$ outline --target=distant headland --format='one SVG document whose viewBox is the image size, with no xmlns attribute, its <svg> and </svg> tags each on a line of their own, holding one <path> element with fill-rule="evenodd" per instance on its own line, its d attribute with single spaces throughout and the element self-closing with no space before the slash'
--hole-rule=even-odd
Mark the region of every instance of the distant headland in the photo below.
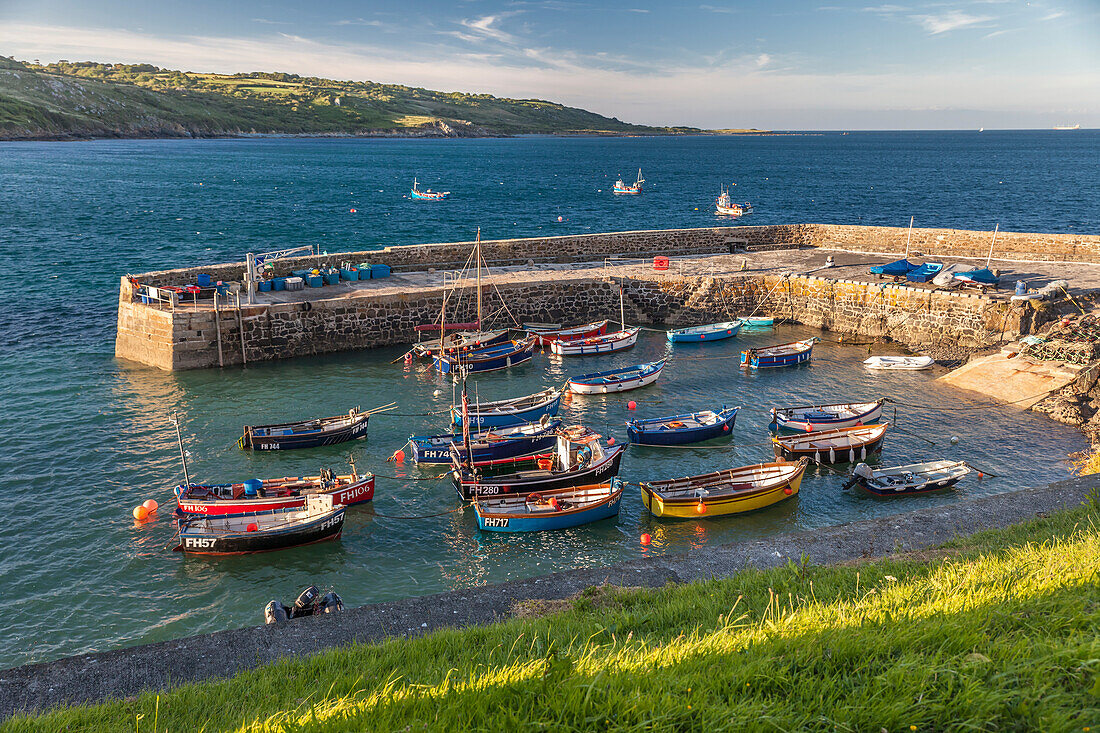
<svg viewBox="0 0 1100 733">
<path fill-rule="evenodd" d="M 366 81 L 341 81 L 283 73 L 208 74 L 169 70 L 146 64 L 135 65 L 64 61 L 43 65 L 0 56 L 0 140 L 65 140 L 95 138 L 187 138 L 268 135 L 399 137 L 491 137 L 527 134 L 596 135 L 676 135 L 714 132 L 686 126 L 658 127 L 632 124 L 581 109 L 543 100 L 498 98 L 490 95 L 440 91 Z M 720 130 L 724 134 L 760 134 L 766 130 Z"/>
</svg>

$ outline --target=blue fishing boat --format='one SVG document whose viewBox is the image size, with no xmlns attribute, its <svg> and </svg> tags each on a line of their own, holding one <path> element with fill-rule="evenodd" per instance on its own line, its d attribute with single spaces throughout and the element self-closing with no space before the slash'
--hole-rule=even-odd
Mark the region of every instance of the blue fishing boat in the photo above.
<svg viewBox="0 0 1100 733">
<path fill-rule="evenodd" d="M 636 195 L 641 193 L 642 185 L 644 181 L 641 174 L 641 170 L 639 167 L 638 175 L 635 183 L 631 185 L 626 184 L 621 177 L 614 183 L 613 192 L 616 194 L 629 194 Z"/>
<path fill-rule="evenodd" d="M 488 498 L 474 497 L 474 505 L 479 528 L 483 530 L 503 532 L 519 532 L 566 529 L 613 517 L 618 515 L 624 486 L 617 477 L 608 483 L 557 489 L 522 495 L 507 495 Z"/>
<path fill-rule="evenodd" d="M 414 178 L 413 186 L 410 192 L 410 198 L 417 200 L 436 201 L 445 199 L 450 195 L 450 191 L 437 192 L 433 192 L 430 188 L 423 191 L 419 189 L 417 180 Z"/>
<path fill-rule="evenodd" d="M 670 342 L 681 343 L 691 343 L 723 340 L 737 335 L 743 325 L 741 321 L 736 321 L 716 323 L 681 329 L 667 331 L 667 337 Z"/>
<path fill-rule="evenodd" d="M 872 267 L 870 269 L 871 274 L 882 276 L 904 277 L 912 270 L 916 269 L 918 266 L 910 262 L 905 258 L 889 263 Z"/>
<path fill-rule="evenodd" d="M 807 362 L 812 358 L 812 350 L 817 338 L 811 338 L 805 340 L 757 349 L 746 350 L 741 352 L 741 367 L 748 367 L 753 369 L 782 367 L 793 366 Z"/>
<path fill-rule="evenodd" d="M 730 434 L 740 407 L 728 408 L 724 406 L 718 411 L 709 410 L 672 416 L 628 421 L 627 425 L 629 440 L 633 443 L 645 445 L 679 445 L 699 442 Z"/>
<path fill-rule="evenodd" d="M 664 359 L 656 362 L 640 364 L 613 370 L 586 374 L 570 378 L 568 382 L 569 389 L 574 393 L 583 394 L 599 394 L 620 392 L 638 388 L 654 383 L 659 377 L 664 365 Z"/>
<path fill-rule="evenodd" d="M 556 444 L 556 431 L 563 422 L 559 419 L 489 430 L 471 434 L 470 439 L 472 455 L 475 462 L 491 461 L 518 457 L 552 449 Z M 450 465 L 452 461 L 452 445 L 461 461 L 467 460 L 467 453 L 461 432 L 431 436 L 411 436 L 408 442 L 412 450 L 412 458 L 417 463 Z"/>
<path fill-rule="evenodd" d="M 954 279 L 963 283 L 977 286 L 983 289 L 988 287 L 997 288 L 1001 279 L 988 268 L 982 268 L 976 270 L 964 272 L 958 272 L 954 274 Z"/>
<path fill-rule="evenodd" d="M 774 421 L 770 427 L 777 431 L 812 432 L 836 428 L 851 427 L 877 423 L 881 417 L 884 398 L 873 402 L 832 404 L 777 408 L 770 410 Z"/>
<path fill-rule="evenodd" d="M 536 344 L 536 338 L 532 336 L 520 341 L 512 340 L 476 350 L 436 356 L 433 361 L 440 372 L 445 374 L 455 372 L 460 366 L 472 373 L 485 372 L 503 369 L 529 361 L 533 356 Z"/>
<path fill-rule="evenodd" d="M 563 389 L 551 388 L 523 397 L 501 400 L 470 405 L 468 409 L 468 417 L 471 428 L 483 428 L 512 426 L 528 422 L 538 422 L 544 415 L 552 417 L 558 414 L 563 393 Z M 463 425 L 462 410 L 460 406 L 451 406 L 450 411 L 453 425 L 459 428 Z"/>
<path fill-rule="evenodd" d="M 906 279 L 911 282 L 925 283 L 931 281 L 934 277 L 940 273 L 943 268 L 943 263 L 927 262 L 906 273 Z"/>
</svg>

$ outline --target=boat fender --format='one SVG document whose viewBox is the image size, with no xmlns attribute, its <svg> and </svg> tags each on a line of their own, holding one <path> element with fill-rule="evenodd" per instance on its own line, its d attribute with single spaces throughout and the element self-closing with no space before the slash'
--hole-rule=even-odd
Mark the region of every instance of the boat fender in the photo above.
<svg viewBox="0 0 1100 733">
<path fill-rule="evenodd" d="M 866 446 L 862 446 L 864 447 L 861 447 L 860 458 L 861 461 L 866 460 L 867 454 Z"/>
<path fill-rule="evenodd" d="M 849 449 L 849 462 L 853 462 L 855 459 L 855 454 L 854 447 Z"/>
<path fill-rule="evenodd" d="M 820 452 L 815 450 L 814 457 L 814 462 L 818 464 L 820 464 L 821 460 L 820 459 Z"/>
<path fill-rule="evenodd" d="M 269 625 L 289 620 L 290 616 L 289 609 L 280 602 L 276 600 L 271 600 L 264 608 L 265 623 Z"/>
<path fill-rule="evenodd" d="M 312 302 L 309 301 L 305 301 L 302 305 L 302 307 L 303 311 L 308 312 L 312 310 Z"/>
<path fill-rule="evenodd" d="M 830 447 L 829 452 L 829 463 L 831 464 L 836 462 L 835 448 Z"/>
<path fill-rule="evenodd" d="M 314 584 L 304 589 L 295 600 L 293 608 L 293 617 L 297 618 L 302 616 L 311 615 L 314 611 L 316 602 L 320 595 L 319 589 Z"/>
<path fill-rule="evenodd" d="M 342 600 L 338 594 L 331 590 L 322 597 L 318 607 L 318 613 L 323 614 L 331 614 L 343 610 L 343 605 Z"/>
</svg>

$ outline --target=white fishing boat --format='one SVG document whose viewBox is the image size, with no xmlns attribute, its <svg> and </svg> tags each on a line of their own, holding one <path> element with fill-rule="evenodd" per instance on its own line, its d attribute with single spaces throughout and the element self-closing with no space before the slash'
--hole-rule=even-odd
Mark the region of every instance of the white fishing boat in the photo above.
<svg viewBox="0 0 1100 733">
<path fill-rule="evenodd" d="M 716 200 L 716 214 L 721 215 L 739 217 L 747 214 L 751 214 L 753 210 L 751 203 L 746 202 L 739 204 L 732 202 L 728 188 L 723 186 L 720 196 Z"/>
<path fill-rule="evenodd" d="M 931 368 L 936 361 L 930 356 L 873 356 L 862 362 L 867 369 L 884 370 L 923 370 Z"/>
<path fill-rule="evenodd" d="M 864 463 L 857 464 L 853 477 L 844 488 L 857 484 L 869 493 L 879 496 L 893 496 L 901 494 L 911 494 L 928 493 L 945 489 L 954 485 L 962 478 L 971 472 L 970 467 L 963 461 L 939 460 L 888 468 L 873 469 Z"/>
<path fill-rule="evenodd" d="M 571 341 L 556 341 L 551 344 L 551 352 L 557 355 L 570 356 L 592 355 L 624 350 L 635 346 L 641 328 L 633 327 L 624 330 L 593 337 Z"/>
</svg>

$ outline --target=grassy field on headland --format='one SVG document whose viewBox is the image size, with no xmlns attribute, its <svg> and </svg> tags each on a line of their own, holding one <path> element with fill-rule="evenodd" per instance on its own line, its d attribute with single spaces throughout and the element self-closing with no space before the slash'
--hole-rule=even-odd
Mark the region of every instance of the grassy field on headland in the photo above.
<svg viewBox="0 0 1100 733">
<path fill-rule="evenodd" d="M 1095 503 L 1018 526 L 963 538 L 937 549 L 833 568 L 793 563 L 782 569 L 743 572 L 729 579 L 652 590 L 597 587 L 567 602 L 528 602 L 509 622 L 331 651 L 307 659 L 283 661 L 222 681 L 188 685 L 165 693 L 7 721 L 4 731 L 155 731 L 538 730 L 594 730 L 1089 731 L 1100 724 L 1100 512 Z"/>
<path fill-rule="evenodd" d="M 85 137 L 195 137 L 261 134 L 348 135 L 392 135 L 438 137 L 508 135 L 530 133 L 632 135 L 697 133 L 696 128 L 636 126 L 588 111 L 542 100 L 498 98 L 490 95 L 443 92 L 392 84 L 324 79 L 283 73 L 205 74 L 162 69 L 148 64 L 137 65 L 61 62 L 40 66 L 0 56 L 0 139 L 67 139 Z"/>
</svg>

